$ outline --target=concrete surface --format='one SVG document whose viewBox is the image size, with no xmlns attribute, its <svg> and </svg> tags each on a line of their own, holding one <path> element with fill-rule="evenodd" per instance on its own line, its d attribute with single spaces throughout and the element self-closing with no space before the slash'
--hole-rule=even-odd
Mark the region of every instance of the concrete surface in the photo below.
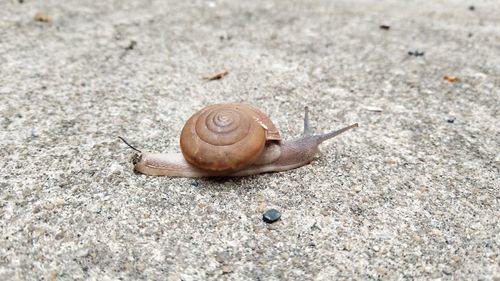
<svg viewBox="0 0 500 281">
<path fill-rule="evenodd" d="M 273 280 L 500 280 L 499 171 L 500 2 L 496 1 L 179 1 L 1 0 L 0 5 L 0 109 L 1 115 L 0 280 Z M 303 106 L 310 105 L 314 128 L 323 131 L 359 121 L 361 127 L 323 145 L 321 155 L 312 164 L 293 171 L 238 179 L 208 180 L 148 177 L 134 174 L 129 159 L 133 152 L 117 139 L 118 134 L 143 149 L 153 151 L 178 151 L 177 137 L 185 119 L 202 106 L 222 101 L 245 102 L 256 105 L 271 116 L 287 139 L 301 133 Z M 262 212 L 273 207 L 282 213 L 281 221 L 269 226 L 262 221 Z M 224 69 L 230 72 L 222 81 L 205 82 L 199 77 Z M 34 14 L 41 12 L 50 17 L 48 22 L 34 21 Z M 408 51 L 423 51 L 424 56 L 409 56 Z M 457 76 L 459 80 L 451 83 L 443 75 Z M 390 30 L 379 29 L 380 24 L 390 25 Z"/>
</svg>

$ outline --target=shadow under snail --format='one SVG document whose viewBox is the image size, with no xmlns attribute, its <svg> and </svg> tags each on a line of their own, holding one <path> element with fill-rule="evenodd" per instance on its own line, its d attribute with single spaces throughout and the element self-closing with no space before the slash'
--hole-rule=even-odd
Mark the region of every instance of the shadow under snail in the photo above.
<svg viewBox="0 0 500 281">
<path fill-rule="evenodd" d="M 313 134 L 310 129 L 308 107 L 305 108 L 304 125 L 304 130 L 301 136 L 295 139 L 287 141 L 282 141 L 279 131 L 267 115 L 256 108 L 245 104 L 230 103 L 232 104 L 218 104 L 207 106 L 191 116 L 183 127 L 180 140 L 180 146 L 182 153 L 157 153 L 141 152 L 122 139 L 128 146 L 139 152 L 133 156 L 134 170 L 142 174 L 158 176 L 199 177 L 245 176 L 269 172 L 277 172 L 293 169 L 310 163 L 318 151 L 319 144 L 352 128 L 359 127 L 356 123 L 342 129 L 321 134 Z"/>
</svg>

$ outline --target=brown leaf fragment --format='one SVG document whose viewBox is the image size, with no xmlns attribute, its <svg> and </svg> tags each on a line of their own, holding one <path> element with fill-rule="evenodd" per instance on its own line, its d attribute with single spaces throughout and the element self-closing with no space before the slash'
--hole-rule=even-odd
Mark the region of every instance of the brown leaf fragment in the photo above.
<svg viewBox="0 0 500 281">
<path fill-rule="evenodd" d="M 459 78 L 455 76 L 451 75 L 446 75 L 442 78 L 450 82 L 455 82 L 459 81 Z"/>
<path fill-rule="evenodd" d="M 52 22 L 52 20 L 53 20 L 51 16 L 47 14 L 42 12 L 37 12 L 33 18 L 36 21 L 48 23 Z"/>
<path fill-rule="evenodd" d="M 217 80 L 221 79 L 229 73 L 228 70 L 223 70 L 219 72 L 217 72 L 203 77 L 201 78 L 209 81 L 216 80 Z"/>
</svg>

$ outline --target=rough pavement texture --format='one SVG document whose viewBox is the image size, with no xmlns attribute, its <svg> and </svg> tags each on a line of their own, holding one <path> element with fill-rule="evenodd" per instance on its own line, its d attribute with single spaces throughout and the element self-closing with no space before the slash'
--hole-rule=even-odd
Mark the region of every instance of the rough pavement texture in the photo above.
<svg viewBox="0 0 500 281">
<path fill-rule="evenodd" d="M 477 0 L 473 9 L 467 1 L 267 1 L 161 1 L 4 0 L 0 2 L 0 143 L 1 147 L 0 232 L 0 280 L 166 280 L 330 280 L 334 279 L 429 280 L 500 280 L 499 171 L 500 2 Z M 289 172 L 223 180 L 148 177 L 134 174 L 129 159 L 133 152 L 116 138 L 119 134 L 142 149 L 153 151 L 178 151 L 178 134 L 186 118 L 205 105 L 225 101 L 252 103 L 270 115 L 287 139 L 301 133 L 304 105 L 310 105 L 313 126 L 320 132 L 357 122 L 362 126 L 322 145 L 322 153 L 312 164 Z M 271 207 L 281 211 L 281 221 L 270 225 L 262 223 L 262 214 Z M 224 69 L 230 72 L 223 80 L 206 82 L 199 77 Z M 40 11 L 51 17 L 51 22 L 34 21 L 34 15 Z M 451 83 L 443 75 L 457 76 L 459 80 Z M 423 56 L 408 56 L 409 51 L 425 52 Z M 382 24 L 391 25 L 389 30 L 378 28 Z"/>
</svg>

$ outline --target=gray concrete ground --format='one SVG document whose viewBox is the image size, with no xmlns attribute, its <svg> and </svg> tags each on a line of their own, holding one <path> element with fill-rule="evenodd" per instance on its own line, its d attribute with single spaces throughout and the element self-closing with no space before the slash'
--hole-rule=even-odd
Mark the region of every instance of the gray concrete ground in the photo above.
<svg viewBox="0 0 500 281">
<path fill-rule="evenodd" d="M 0 5 L 0 138 L 2 167 L 0 176 L 0 280 L 329 280 L 500 280 L 499 171 L 500 1 L 486 1 L 160 1 L 1 0 Z M 227 101 L 252 103 L 268 113 L 288 139 L 302 131 L 303 106 L 310 105 L 314 127 L 320 132 L 359 121 L 361 127 L 323 145 L 322 154 L 310 165 L 288 172 L 222 180 L 147 177 L 134 174 L 129 159 L 133 152 L 115 137 L 121 135 L 142 149 L 153 151 L 178 151 L 178 136 L 184 121 L 195 111 L 208 104 Z M 282 211 L 282 221 L 269 225 L 261 221 L 263 211 L 274 207 Z M 223 69 L 231 71 L 223 80 L 204 82 L 199 77 Z M 49 22 L 35 21 L 35 13 L 47 13 Z M 408 51 L 423 51 L 424 56 L 409 56 Z M 459 81 L 444 80 L 444 75 L 457 76 Z M 389 30 L 378 28 L 382 24 L 391 25 Z"/>
</svg>

